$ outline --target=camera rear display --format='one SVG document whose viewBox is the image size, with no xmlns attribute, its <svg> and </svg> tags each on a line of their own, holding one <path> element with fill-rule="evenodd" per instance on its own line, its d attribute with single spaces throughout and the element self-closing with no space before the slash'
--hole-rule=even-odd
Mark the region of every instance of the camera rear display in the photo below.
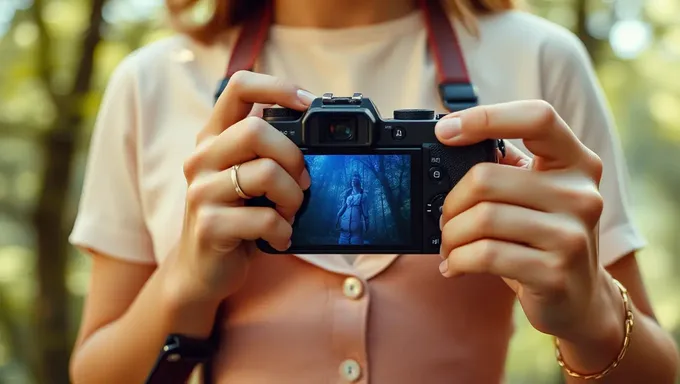
<svg viewBox="0 0 680 384">
<path fill-rule="evenodd" d="M 353 248 L 395 246 L 409 247 L 412 242 L 412 168 L 411 154 L 387 153 L 383 154 L 326 154 L 304 155 L 312 182 L 305 205 L 298 214 L 294 227 L 292 242 L 302 248 L 335 248 L 339 246 Z"/>
</svg>

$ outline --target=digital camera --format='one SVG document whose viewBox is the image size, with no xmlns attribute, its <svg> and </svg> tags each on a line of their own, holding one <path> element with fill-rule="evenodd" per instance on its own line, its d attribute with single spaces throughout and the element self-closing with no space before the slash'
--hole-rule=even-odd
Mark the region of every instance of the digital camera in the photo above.
<svg viewBox="0 0 680 384">
<path fill-rule="evenodd" d="M 351 97 L 335 97 L 329 93 L 314 101 L 305 113 L 285 108 L 264 109 L 263 118 L 302 149 L 312 182 L 293 224 L 292 245 L 286 252 L 278 252 L 262 239 L 257 241 L 257 247 L 265 253 L 328 254 L 390 253 L 439 254 L 441 238 L 439 220 L 446 195 L 471 167 L 480 162 L 495 162 L 503 141 L 487 140 L 470 146 L 450 147 L 440 144 L 435 135 L 434 128 L 440 116 L 431 110 L 411 109 L 394 111 L 393 119 L 383 119 L 374 103 L 360 94 L 355 94 Z M 266 197 L 257 197 L 246 201 L 249 206 L 274 206 Z"/>
</svg>

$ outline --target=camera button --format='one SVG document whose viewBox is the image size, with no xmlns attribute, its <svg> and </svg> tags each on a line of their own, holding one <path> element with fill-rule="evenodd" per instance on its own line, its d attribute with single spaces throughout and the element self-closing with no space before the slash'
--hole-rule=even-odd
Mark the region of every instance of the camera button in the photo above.
<svg viewBox="0 0 680 384">
<path fill-rule="evenodd" d="M 426 109 L 402 109 L 398 110 L 395 110 L 393 114 L 395 120 L 433 120 L 435 117 L 435 111 Z"/>
<path fill-rule="evenodd" d="M 444 172 L 442 168 L 440 167 L 434 166 L 436 167 L 431 167 L 429 170 L 429 175 L 430 179 L 436 182 L 440 182 L 444 177 Z"/>
<path fill-rule="evenodd" d="M 396 126 L 392 128 L 392 138 L 395 140 L 403 140 L 406 136 L 406 131 L 403 127 L 399 126 Z"/>
<path fill-rule="evenodd" d="M 438 223 L 441 215 L 442 215 L 443 207 L 446 196 L 442 194 L 440 194 L 431 199 L 427 204 L 426 211 L 433 220 Z"/>
<path fill-rule="evenodd" d="M 437 166 L 441 165 L 442 161 L 442 158 L 439 156 L 430 156 L 430 164 L 434 166 Z"/>
</svg>

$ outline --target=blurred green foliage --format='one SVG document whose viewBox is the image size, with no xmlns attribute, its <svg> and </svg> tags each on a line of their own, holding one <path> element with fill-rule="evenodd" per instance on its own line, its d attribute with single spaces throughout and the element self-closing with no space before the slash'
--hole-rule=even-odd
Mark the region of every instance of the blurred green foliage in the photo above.
<svg viewBox="0 0 680 384">
<path fill-rule="evenodd" d="M 0 383 L 68 383 L 65 364 L 78 326 L 83 298 L 87 291 L 89 260 L 65 244 L 77 207 L 89 135 L 107 79 L 118 62 L 135 48 L 168 35 L 161 0 L 0 0 Z M 680 154 L 680 3 L 676 0 L 533 0 L 529 10 L 569 28 L 581 37 L 591 54 L 615 116 L 631 174 L 631 201 L 635 217 L 650 245 L 638 255 L 660 323 L 680 338 L 680 260 Z M 550 338 L 531 329 L 520 311 L 516 311 L 517 334 L 512 342 L 508 367 L 509 383 L 543 383 L 562 381 L 555 362 Z"/>
</svg>

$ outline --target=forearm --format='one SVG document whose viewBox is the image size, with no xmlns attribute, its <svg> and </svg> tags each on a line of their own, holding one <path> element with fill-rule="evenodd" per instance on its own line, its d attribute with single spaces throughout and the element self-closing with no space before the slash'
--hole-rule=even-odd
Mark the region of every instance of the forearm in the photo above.
<svg viewBox="0 0 680 384">
<path fill-rule="evenodd" d="M 156 360 L 169 333 L 180 333 L 196 337 L 207 337 L 211 331 L 218 303 L 195 303 L 180 299 L 178 294 L 173 289 L 166 270 L 159 268 L 148 281 L 126 313 L 115 321 L 103 327 L 88 337 L 74 352 L 71 370 L 72 379 L 75 384 L 84 383 L 141 383 L 146 379 Z"/>
<path fill-rule="evenodd" d="M 631 306 L 634 316 L 634 325 L 630 334 L 630 343 L 625 355 L 618 366 L 606 376 L 592 382 L 605 383 L 641 383 L 670 384 L 675 383 L 680 360 L 676 346 L 670 334 L 663 329 L 657 322 L 637 309 L 631 301 Z M 624 337 L 624 315 L 619 311 L 613 319 L 618 320 L 611 323 L 610 331 L 600 333 L 600 337 L 580 340 L 576 341 L 560 340 L 560 347 L 565 363 L 573 370 L 582 374 L 587 374 L 601 372 L 613 362 L 621 350 Z M 584 380 L 566 375 L 566 382 L 570 384 L 583 383 Z M 622 301 L 619 294 L 618 300 Z"/>
</svg>

